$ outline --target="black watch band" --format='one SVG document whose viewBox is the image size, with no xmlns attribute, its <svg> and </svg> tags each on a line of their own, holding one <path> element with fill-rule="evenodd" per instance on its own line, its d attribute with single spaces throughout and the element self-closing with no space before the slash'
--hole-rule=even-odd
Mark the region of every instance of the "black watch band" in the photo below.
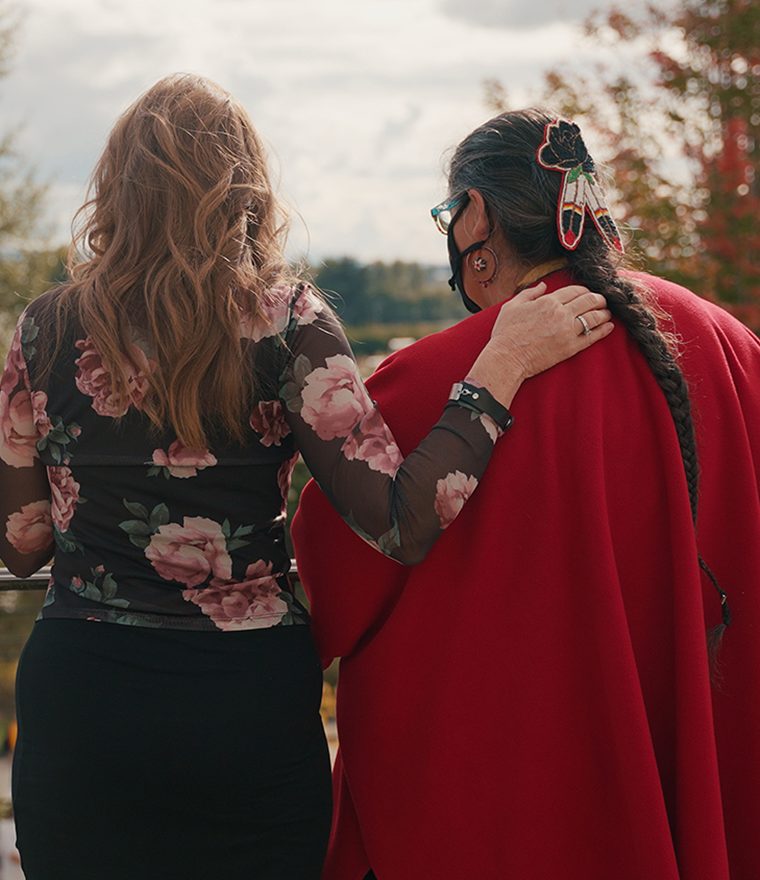
<svg viewBox="0 0 760 880">
<path fill-rule="evenodd" d="M 449 403 L 459 405 L 479 413 L 488 415 L 502 431 L 507 430 L 515 421 L 509 410 L 498 402 L 488 390 L 465 381 L 456 383 L 452 386 Z"/>
</svg>

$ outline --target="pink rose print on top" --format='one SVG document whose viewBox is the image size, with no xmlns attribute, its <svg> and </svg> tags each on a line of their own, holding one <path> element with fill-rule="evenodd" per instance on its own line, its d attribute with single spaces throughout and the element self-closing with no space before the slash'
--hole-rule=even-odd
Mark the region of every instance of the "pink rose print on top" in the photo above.
<svg viewBox="0 0 760 880">
<path fill-rule="evenodd" d="M 284 333 L 288 325 L 290 300 L 292 295 L 292 288 L 285 286 L 277 286 L 266 292 L 259 300 L 255 317 L 243 313 L 241 319 L 240 336 L 258 342 L 265 338 Z"/>
<path fill-rule="evenodd" d="M 362 419 L 358 427 L 345 441 L 342 450 L 347 459 L 352 460 L 356 459 L 366 462 L 371 469 L 390 476 L 394 476 L 403 461 L 403 456 L 376 406 Z"/>
<path fill-rule="evenodd" d="M 244 580 L 238 582 L 230 579 L 225 580 L 217 578 L 212 579 L 210 586 L 204 589 L 188 589 L 183 591 L 183 598 L 197 605 L 214 623 L 221 630 L 234 630 L 264 628 L 277 624 L 288 611 L 288 605 L 280 596 L 282 591 L 271 573 L 273 563 L 259 560 L 247 566 Z"/>
<path fill-rule="evenodd" d="M 178 581 L 188 587 L 194 587 L 204 582 L 210 576 L 224 580 L 231 579 L 231 559 L 227 549 L 225 536 L 219 523 L 203 517 L 184 517 L 182 525 L 171 523 L 160 526 L 145 549 L 145 554 L 161 578 Z"/>
<path fill-rule="evenodd" d="M 92 407 L 98 415 L 115 418 L 125 415 L 132 405 L 139 409 L 149 387 L 147 377 L 150 370 L 150 364 L 142 349 L 135 345 L 132 346 L 131 357 L 127 364 L 129 376 L 128 384 L 129 388 L 128 398 L 124 400 L 115 395 L 112 386 L 112 377 L 90 337 L 76 341 L 75 346 L 82 354 L 75 361 L 77 368 L 75 383 L 80 392 L 93 399 Z"/>
<path fill-rule="evenodd" d="M 485 414 L 481 414 L 479 420 L 494 444 L 496 443 L 500 435 L 500 430 L 494 420 Z"/>
<path fill-rule="evenodd" d="M 36 443 L 39 438 L 36 430 L 31 395 L 26 389 L 22 388 L 9 396 L 4 390 L 0 390 L 0 459 L 7 464 L 16 468 L 32 466 L 37 455 Z"/>
<path fill-rule="evenodd" d="M 301 396 L 303 404 L 301 416 L 323 441 L 347 437 L 364 416 L 373 409 L 373 404 L 361 380 L 355 362 L 347 355 L 339 354 L 326 358 L 326 366 L 316 368 L 306 376 Z"/>
<path fill-rule="evenodd" d="M 256 433 L 260 435 L 260 442 L 266 447 L 280 445 L 283 438 L 290 434 L 290 428 L 284 416 L 281 402 L 277 400 L 259 402 L 250 417 L 250 425 Z"/>
<path fill-rule="evenodd" d="M 51 489 L 52 509 L 52 520 L 59 532 L 64 533 L 68 531 L 71 521 L 74 515 L 79 496 L 80 485 L 74 479 L 70 468 L 63 466 L 51 466 L 46 469 Z"/>
<path fill-rule="evenodd" d="M 178 439 L 170 445 L 168 451 L 156 448 L 153 453 L 152 460 L 154 467 L 150 469 L 149 476 L 153 476 L 163 470 L 165 475 L 180 478 L 188 478 L 195 477 L 199 471 L 217 464 L 217 458 L 207 449 L 194 449 L 186 447 Z"/>
<path fill-rule="evenodd" d="M 33 415 L 33 419 L 37 432 L 40 437 L 46 437 L 49 433 L 52 427 L 51 422 L 46 410 L 48 400 L 47 393 L 40 391 L 35 391 L 31 393 L 31 403 Z"/>
<path fill-rule="evenodd" d="M 273 288 L 261 297 L 258 303 L 255 317 L 242 313 L 240 333 L 241 337 L 257 342 L 262 339 L 284 333 L 288 326 L 290 315 L 290 305 L 295 290 L 291 286 L 280 285 Z M 322 300 L 312 290 L 306 290 L 298 299 L 293 308 L 293 316 L 299 325 L 310 324 L 315 320 L 324 307 Z"/>
<path fill-rule="evenodd" d="M 50 546 L 53 541 L 53 535 L 51 513 L 51 503 L 47 500 L 40 500 L 22 506 L 21 510 L 13 513 L 8 517 L 6 525 L 6 537 L 10 544 L 21 554 L 27 554 L 43 550 Z"/>
<path fill-rule="evenodd" d="M 293 314 L 296 318 L 299 325 L 304 325 L 313 323 L 324 308 L 324 303 L 316 294 L 313 290 L 307 289 L 301 295 L 296 302 L 293 310 Z"/>
<path fill-rule="evenodd" d="M 466 502 L 478 485 L 478 480 L 473 476 L 468 476 L 460 471 L 456 471 L 449 474 L 443 479 L 437 481 L 436 498 L 434 504 L 434 508 L 439 518 L 442 530 L 447 528 L 456 518 Z"/>
</svg>

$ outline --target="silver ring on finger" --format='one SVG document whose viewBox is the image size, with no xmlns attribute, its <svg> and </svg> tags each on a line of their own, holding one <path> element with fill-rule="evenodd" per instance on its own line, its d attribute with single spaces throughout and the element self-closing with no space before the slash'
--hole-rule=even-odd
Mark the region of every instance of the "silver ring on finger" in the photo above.
<svg viewBox="0 0 760 880">
<path fill-rule="evenodd" d="M 575 318 L 581 322 L 582 328 L 582 335 L 587 336 L 593 331 L 586 319 L 583 315 L 579 315 Z"/>
</svg>

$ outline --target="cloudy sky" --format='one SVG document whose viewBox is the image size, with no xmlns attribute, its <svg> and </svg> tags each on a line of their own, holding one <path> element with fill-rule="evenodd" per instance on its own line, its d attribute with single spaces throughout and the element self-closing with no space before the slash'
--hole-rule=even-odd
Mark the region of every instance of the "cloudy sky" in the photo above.
<svg viewBox="0 0 760 880">
<path fill-rule="evenodd" d="M 445 244 L 428 219 L 428 210 L 445 193 L 442 170 L 445 151 L 489 114 L 483 99 L 483 79 L 496 76 L 507 86 L 513 106 L 524 104 L 539 86 L 542 70 L 588 53 L 578 35 L 577 23 L 606 0 L 143 0 L 18 0 L 24 12 L 12 74 L 0 82 L 0 122 L 22 124 L 20 142 L 25 154 L 51 188 L 47 211 L 54 240 L 66 241 L 71 216 L 82 200 L 86 181 L 115 117 L 160 76 L 176 71 L 198 72 L 217 80 L 243 101 L 269 147 L 272 165 L 281 193 L 294 212 L 290 251 L 294 255 L 306 252 L 314 261 L 329 255 L 351 254 L 362 259 L 404 259 L 445 263 Z"/>
</svg>

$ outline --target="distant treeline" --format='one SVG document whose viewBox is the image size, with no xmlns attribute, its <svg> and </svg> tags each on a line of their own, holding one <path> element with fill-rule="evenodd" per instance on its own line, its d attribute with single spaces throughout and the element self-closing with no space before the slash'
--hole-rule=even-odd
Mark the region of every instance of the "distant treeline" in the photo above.
<svg viewBox="0 0 760 880">
<path fill-rule="evenodd" d="M 453 322 L 460 319 L 466 314 L 457 295 L 451 292 L 446 282 L 448 273 L 444 268 L 399 261 L 364 264 L 350 257 L 329 259 L 311 269 L 315 282 L 324 292 L 337 294 L 332 299 L 333 305 L 345 323 L 353 327 L 374 324 L 404 324 L 426 322 Z"/>
<path fill-rule="evenodd" d="M 388 339 L 400 336 L 420 337 L 457 321 L 466 315 L 458 296 L 451 291 L 446 283 L 448 268 L 399 261 L 364 263 L 349 257 L 327 259 L 309 270 L 317 286 L 325 293 L 349 330 L 349 335 L 358 354 L 372 354 L 386 350 Z M 8 254 L 0 253 L 0 355 L 5 352 L 16 317 L 29 299 L 65 280 L 64 249 Z"/>
</svg>

